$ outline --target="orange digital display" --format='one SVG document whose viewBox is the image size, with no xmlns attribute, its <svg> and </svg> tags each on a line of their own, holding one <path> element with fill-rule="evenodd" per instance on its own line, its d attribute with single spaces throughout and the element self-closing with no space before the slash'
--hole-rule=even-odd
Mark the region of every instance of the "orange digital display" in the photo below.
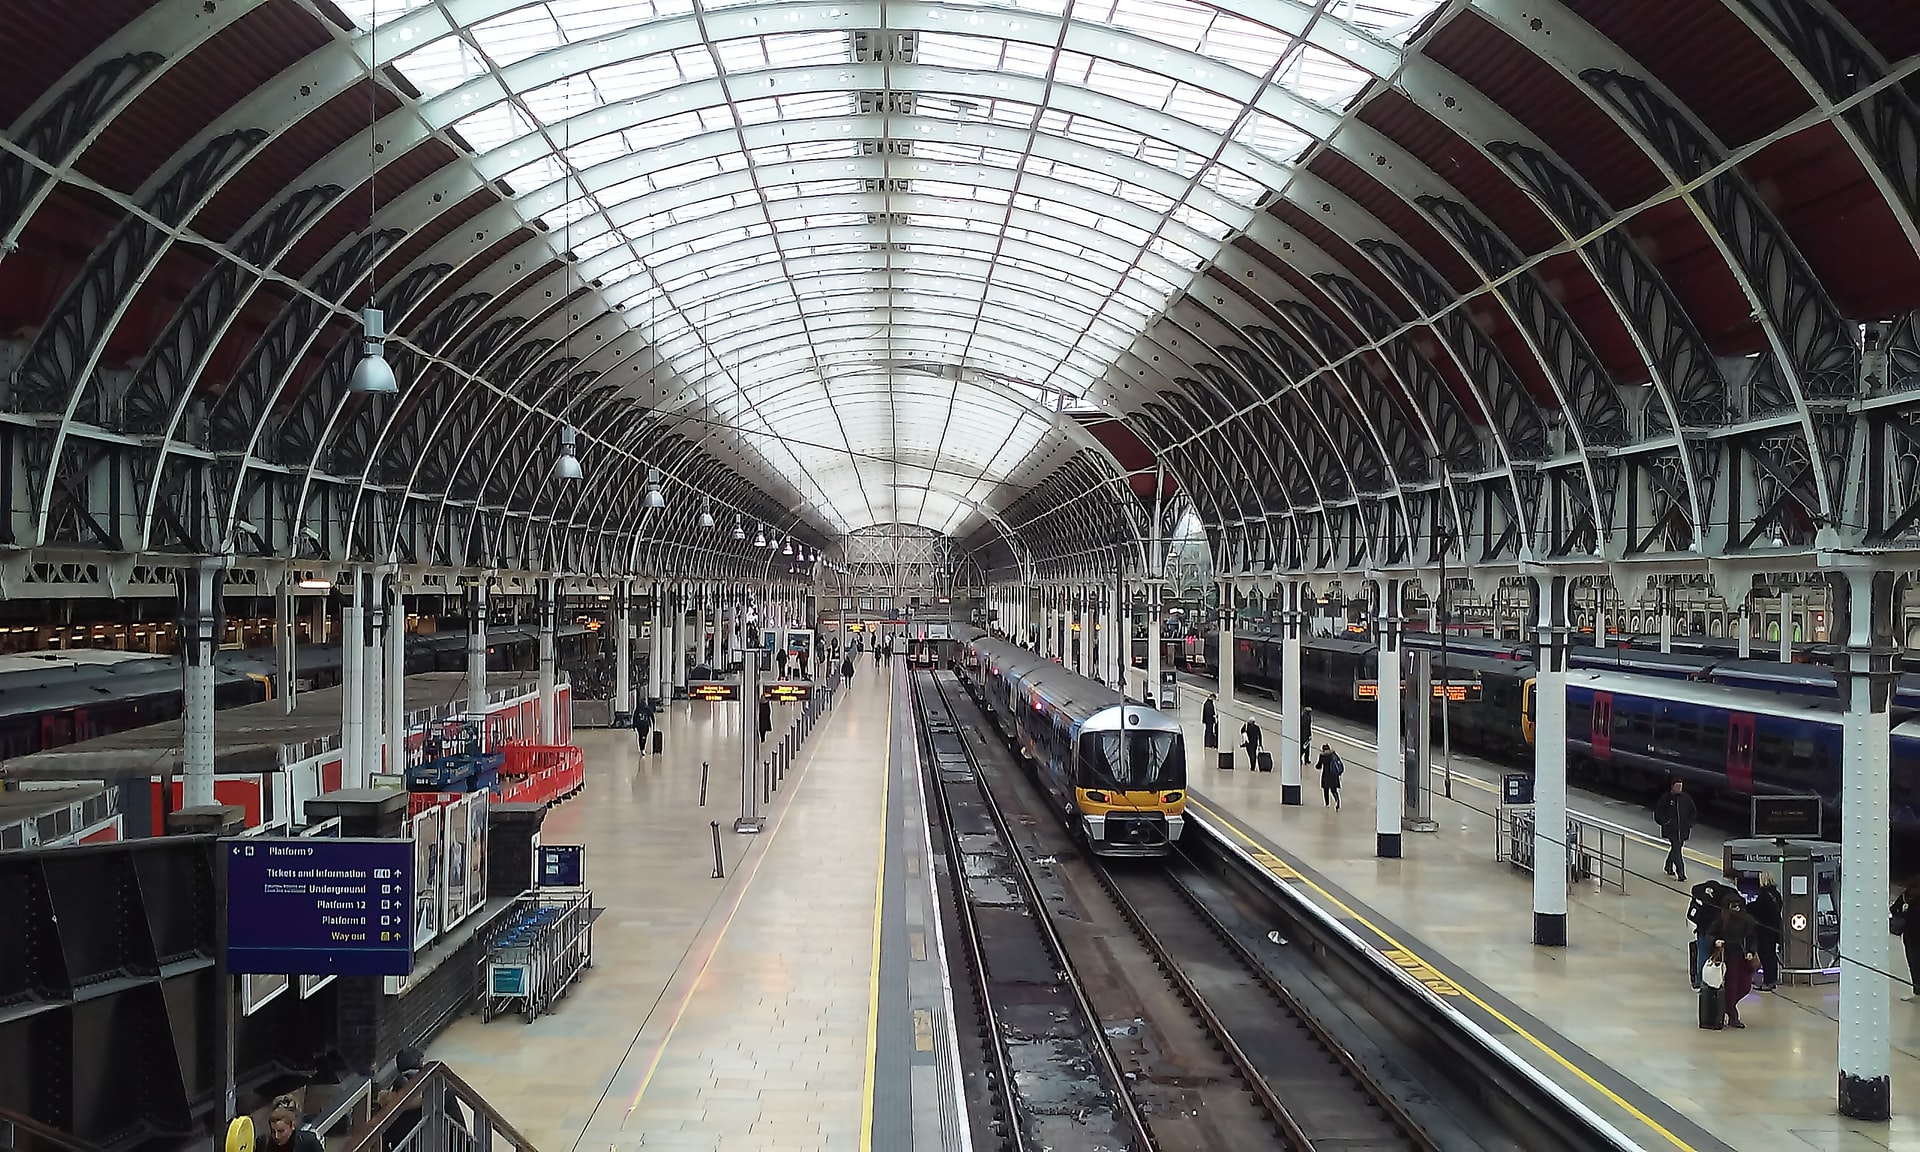
<svg viewBox="0 0 1920 1152">
<path fill-rule="evenodd" d="M 688 698 L 692 700 L 712 702 L 738 700 L 740 690 L 736 684 L 723 682 L 699 682 L 688 685 Z"/>
</svg>

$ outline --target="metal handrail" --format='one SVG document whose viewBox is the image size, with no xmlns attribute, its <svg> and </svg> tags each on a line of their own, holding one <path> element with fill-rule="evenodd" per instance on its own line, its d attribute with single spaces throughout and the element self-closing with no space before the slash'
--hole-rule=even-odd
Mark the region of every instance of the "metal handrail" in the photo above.
<svg viewBox="0 0 1920 1152">
<path fill-rule="evenodd" d="M 9 1152 L 99 1152 L 95 1146 L 73 1135 L 19 1113 L 0 1108 L 0 1148 Z"/>
<path fill-rule="evenodd" d="M 418 1123 L 392 1146 L 392 1152 L 533 1152 L 538 1150 L 460 1077 L 440 1061 L 429 1062 L 404 1095 L 352 1134 L 343 1152 L 385 1152 L 388 1129 L 408 1117 L 418 1115 Z M 457 1102 L 469 1109 L 465 1125 L 456 1121 L 446 1110 L 447 1091 L 450 1087 Z"/>
</svg>

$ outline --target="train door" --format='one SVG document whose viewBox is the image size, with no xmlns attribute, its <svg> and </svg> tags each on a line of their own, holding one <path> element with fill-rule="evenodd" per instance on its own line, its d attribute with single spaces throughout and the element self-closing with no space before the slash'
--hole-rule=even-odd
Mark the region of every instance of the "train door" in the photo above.
<svg viewBox="0 0 1920 1152">
<path fill-rule="evenodd" d="M 1589 743 L 1594 757 L 1603 760 L 1610 758 L 1610 740 L 1612 696 L 1608 692 L 1595 692 L 1592 699 Z"/>
<path fill-rule="evenodd" d="M 1733 712 L 1728 717 L 1726 756 L 1726 772 L 1731 787 L 1736 793 L 1751 794 L 1753 790 L 1752 775 L 1755 738 L 1755 718 L 1752 714 Z"/>
</svg>

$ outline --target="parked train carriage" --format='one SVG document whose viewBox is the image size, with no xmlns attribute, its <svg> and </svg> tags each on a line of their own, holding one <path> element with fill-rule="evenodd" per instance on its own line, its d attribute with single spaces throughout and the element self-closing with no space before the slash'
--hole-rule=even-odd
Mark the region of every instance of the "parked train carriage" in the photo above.
<svg viewBox="0 0 1920 1152">
<path fill-rule="evenodd" d="M 979 688 L 995 718 L 1033 766 L 1036 777 L 1072 829 L 1096 854 L 1111 856 L 1154 856 L 1168 853 L 1183 831 L 1186 785 L 1184 738 L 1177 719 L 1152 708 L 1126 703 L 1122 694 L 1002 641 L 978 638 L 969 644 L 962 670 Z"/>
<path fill-rule="evenodd" d="M 1700 801 L 1743 819 L 1751 794 L 1820 794 L 1828 811 L 1829 829 L 1837 832 L 1842 739 L 1839 702 L 1782 696 L 1778 694 L 1693 683 L 1662 683 L 1656 688 L 1633 676 L 1584 670 L 1568 675 L 1568 754 L 1581 758 L 1586 774 L 1640 790 L 1655 791 L 1671 778 L 1682 778 L 1700 795 Z M 1892 763 L 1891 818 L 1897 832 L 1920 833 L 1920 727 L 1910 711 L 1896 707 L 1890 752 Z"/>
</svg>

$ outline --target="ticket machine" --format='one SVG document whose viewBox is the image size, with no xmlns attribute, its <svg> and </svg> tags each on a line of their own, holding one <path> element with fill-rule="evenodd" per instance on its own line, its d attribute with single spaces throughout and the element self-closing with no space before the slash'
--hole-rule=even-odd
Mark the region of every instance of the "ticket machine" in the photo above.
<svg viewBox="0 0 1920 1152">
<path fill-rule="evenodd" d="M 1818 983 L 1838 979 L 1839 920 L 1838 899 L 1842 847 L 1836 843 L 1811 839 L 1745 838 L 1728 840 L 1724 849 L 1724 874 L 1750 901 L 1757 896 L 1762 873 L 1771 873 L 1783 898 L 1781 978 L 1789 983 Z"/>
</svg>

